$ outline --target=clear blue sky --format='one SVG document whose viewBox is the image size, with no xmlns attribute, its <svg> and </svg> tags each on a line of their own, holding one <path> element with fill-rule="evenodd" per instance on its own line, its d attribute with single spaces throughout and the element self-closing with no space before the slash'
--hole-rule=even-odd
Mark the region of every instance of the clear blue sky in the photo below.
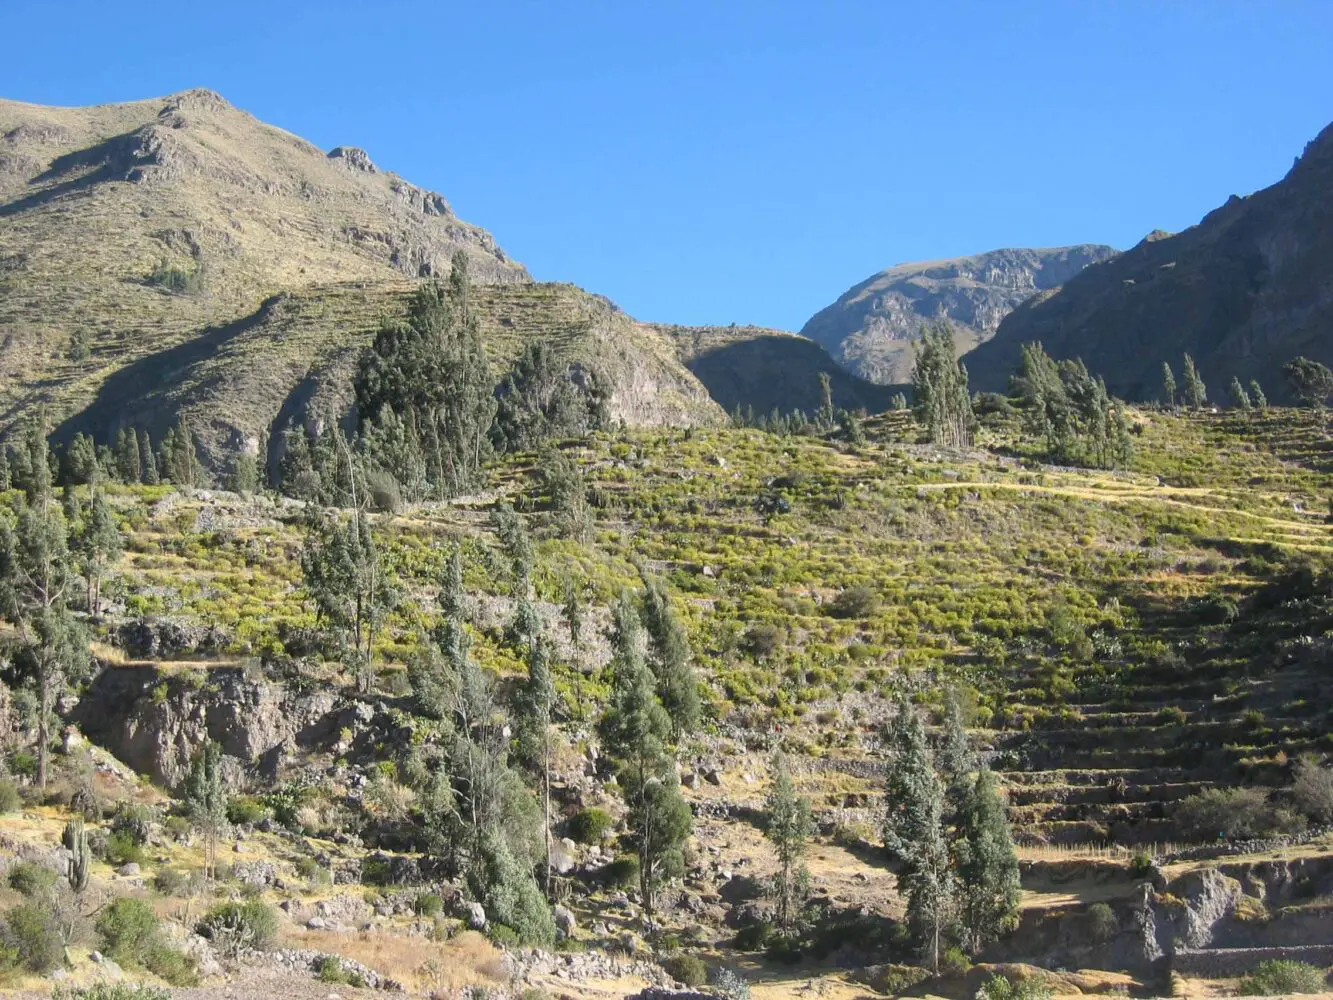
<svg viewBox="0 0 1333 1000">
<path fill-rule="evenodd" d="M 0 0 L 0 26 L 8 38 L 0 64 L 0 96 L 41 103 L 86 104 L 156 96 L 197 85 L 216 89 L 234 103 L 325 148 L 344 143 L 364 147 L 380 165 L 446 195 L 462 218 L 484 226 L 539 279 L 571 281 L 609 296 L 639 318 L 687 323 L 751 322 L 793 328 L 867 274 L 898 262 L 952 256 L 1001 247 L 1103 242 L 1127 248 L 1153 228 L 1182 229 L 1234 193 L 1246 193 L 1279 179 L 1308 140 L 1333 119 L 1333 2 L 1230 3 L 1223 0 L 925 3 L 754 0 L 533 2 L 107 3 Z"/>
</svg>

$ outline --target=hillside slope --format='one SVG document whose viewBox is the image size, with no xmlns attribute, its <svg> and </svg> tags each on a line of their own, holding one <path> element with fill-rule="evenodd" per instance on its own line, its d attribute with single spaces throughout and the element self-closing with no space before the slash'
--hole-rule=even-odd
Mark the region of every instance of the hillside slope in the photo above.
<svg viewBox="0 0 1333 1000">
<path fill-rule="evenodd" d="M 656 324 L 656 328 L 671 339 L 684 364 L 704 385 L 714 400 L 730 413 L 738 407 L 752 407 L 756 413 L 803 411 L 813 413 L 821 404 L 819 373 L 829 374 L 835 405 L 851 410 L 863 409 L 874 414 L 890 406 L 891 390 L 851 374 L 839 366 L 822 346 L 802 336 L 775 329 L 750 326 L 708 326 L 696 327 Z"/>
<path fill-rule="evenodd" d="M 1179 378 L 1181 353 L 1192 353 L 1214 398 L 1222 399 L 1230 376 L 1257 377 L 1271 397 L 1282 395 L 1280 365 L 1301 353 L 1328 363 L 1333 360 L 1333 128 L 1325 128 L 1281 181 L 1246 198 L 1234 197 L 1190 229 L 1174 235 L 1154 233 L 1125 254 L 1087 268 L 1064 284 L 1024 304 L 1002 322 L 996 336 L 967 357 L 975 388 L 1000 388 L 1017 361 L 1021 343 L 1039 339 L 1054 357 L 1081 356 L 1093 370 L 1103 374 L 1111 391 L 1131 399 L 1155 398 L 1160 390 L 1162 360 L 1170 360 Z"/>
<path fill-rule="evenodd" d="M 809 320 L 800 333 L 823 345 L 836 359 L 854 373 L 881 385 L 906 383 L 913 363 L 912 345 L 923 325 L 947 318 L 955 328 L 961 352 L 991 338 L 1005 315 L 1034 293 L 1060 285 L 1088 265 L 1112 257 L 1116 251 L 1108 246 L 1081 245 L 1046 249 L 1004 249 L 948 260 L 903 264 L 881 271 L 855 286 Z"/>
<path fill-rule="evenodd" d="M 402 313 L 413 279 L 445 275 L 458 248 L 466 253 L 483 315 L 483 333 L 497 366 L 517 354 L 523 339 L 547 338 L 617 378 L 612 412 L 633 424 L 718 420 L 720 413 L 660 335 L 577 288 L 533 285 L 525 269 L 508 258 L 488 232 L 459 220 L 442 197 L 377 169 L 365 151 L 341 146 L 327 153 L 232 106 L 211 91 L 195 90 L 159 99 L 86 108 L 54 108 L 0 101 L 0 432 L 30 407 L 44 401 L 70 430 L 91 429 L 100 439 L 129 423 L 160 433 L 182 412 L 189 416 L 208 462 L 273 428 L 274 420 L 324 420 L 350 397 L 347 381 L 356 357 L 384 316 Z"/>
</svg>

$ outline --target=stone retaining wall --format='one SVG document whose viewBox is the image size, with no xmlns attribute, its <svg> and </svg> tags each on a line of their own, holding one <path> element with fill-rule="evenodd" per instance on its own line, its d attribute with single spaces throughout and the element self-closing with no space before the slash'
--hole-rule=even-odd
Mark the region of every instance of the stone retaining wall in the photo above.
<svg viewBox="0 0 1333 1000">
<path fill-rule="evenodd" d="M 1188 950 L 1177 951 L 1171 958 L 1171 969 L 1182 975 L 1213 979 L 1241 976 L 1251 971 L 1264 960 L 1291 960 L 1304 962 L 1322 968 L 1333 965 L 1333 944 L 1260 948 L 1235 948 Z"/>
</svg>

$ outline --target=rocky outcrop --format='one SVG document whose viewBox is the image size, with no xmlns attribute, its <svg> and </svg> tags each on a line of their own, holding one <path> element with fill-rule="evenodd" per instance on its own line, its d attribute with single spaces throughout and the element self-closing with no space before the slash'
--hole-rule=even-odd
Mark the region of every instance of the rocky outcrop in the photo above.
<svg viewBox="0 0 1333 1000">
<path fill-rule="evenodd" d="M 139 773 L 167 788 L 177 788 L 186 775 L 193 756 L 207 739 L 220 744 L 229 771 L 234 775 L 256 765 L 275 775 L 285 753 L 294 753 L 298 748 L 332 740 L 351 720 L 355 707 L 342 704 L 330 690 L 294 691 L 277 682 L 230 667 L 165 674 L 154 667 L 108 667 L 99 674 L 71 714 L 86 736 Z"/>
<path fill-rule="evenodd" d="M 1247 197 L 1233 197 L 1194 226 L 1173 236 L 1155 231 L 1128 252 L 1093 265 L 1030 300 L 1005 318 L 994 338 L 966 357 L 974 388 L 999 389 L 1017 363 L 1022 343 L 1040 340 L 1052 357 L 1081 357 L 1092 371 L 1102 374 L 1111 392 L 1133 400 L 1159 397 L 1162 361 L 1170 361 L 1179 380 L 1182 353 L 1192 354 L 1214 400 L 1226 403 L 1226 386 L 1232 375 L 1258 379 L 1271 400 L 1285 394 L 1280 366 L 1298 354 L 1333 364 L 1333 270 L 1333 125 L 1312 141 L 1282 181 Z"/>
<path fill-rule="evenodd" d="M 1064 283 L 1088 265 L 1112 257 L 1116 251 L 1105 245 L 1083 245 L 1048 249 L 1004 249 L 949 260 L 903 264 L 879 272 L 854 287 L 809 320 L 800 333 L 824 346 L 847 369 L 877 384 L 907 383 L 914 360 L 912 345 L 923 326 L 943 319 L 952 323 L 960 353 L 991 338 L 1006 315 L 1030 296 Z"/>
</svg>

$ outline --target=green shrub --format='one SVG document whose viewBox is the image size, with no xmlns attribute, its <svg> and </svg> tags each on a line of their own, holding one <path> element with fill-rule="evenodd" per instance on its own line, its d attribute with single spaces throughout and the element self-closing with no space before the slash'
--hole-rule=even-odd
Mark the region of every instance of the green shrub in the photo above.
<svg viewBox="0 0 1333 1000">
<path fill-rule="evenodd" d="M 737 950 L 746 951 L 760 951 L 766 947 L 773 932 L 773 925 L 766 921 L 757 921 L 741 928 L 736 935 L 734 941 L 734 946 Z"/>
<path fill-rule="evenodd" d="M 879 606 L 879 597 L 871 587 L 864 585 L 857 585 L 841 591 L 829 606 L 829 612 L 834 617 L 846 619 L 866 618 L 874 614 Z"/>
<path fill-rule="evenodd" d="M 1298 817 L 1284 809 L 1272 807 L 1263 789 L 1247 788 L 1210 788 L 1187 798 L 1180 803 L 1173 817 L 1182 837 L 1206 841 L 1243 839 L 1266 836 L 1278 833 L 1295 833 L 1303 825 Z"/>
<path fill-rule="evenodd" d="M 63 939 L 58 920 L 51 906 L 41 901 L 29 900 L 10 908 L 5 915 L 0 937 L 15 963 L 35 973 L 46 973 L 59 966 L 63 960 Z"/>
<path fill-rule="evenodd" d="M 357 972 L 345 968 L 338 956 L 328 955 L 320 959 L 316 969 L 316 976 L 319 981 L 328 984 L 347 985 L 363 989 L 366 985 L 365 979 Z"/>
<path fill-rule="evenodd" d="M 977 993 L 977 1000 L 1051 1000 L 1052 992 L 1049 986 L 1043 981 L 1034 977 L 1012 980 L 999 976 L 994 976 L 985 983 Z"/>
<path fill-rule="evenodd" d="M 198 875 L 173 868 L 163 867 L 156 872 L 153 878 L 154 888 L 163 895 L 180 897 L 189 895 L 198 887 L 200 880 Z"/>
<path fill-rule="evenodd" d="M 611 815 L 605 810 L 593 807 L 583 809 L 573 815 L 567 823 L 567 832 L 571 839 L 583 844 L 595 844 L 600 842 L 611 828 L 613 823 Z"/>
<path fill-rule="evenodd" d="M 147 949 L 157 938 L 159 931 L 158 918 L 150 906 L 141 899 L 123 897 L 112 900 L 100 913 L 94 926 L 101 941 L 102 950 L 118 961 L 140 964 Z"/>
<path fill-rule="evenodd" d="M 228 822 L 234 825 L 255 825 L 260 823 L 271 814 L 269 807 L 261 800 L 252 796 L 237 796 L 229 801 L 227 805 L 227 816 Z"/>
<path fill-rule="evenodd" d="M 734 970 L 729 968 L 721 968 L 715 974 L 713 980 L 714 991 L 723 1000 L 750 1000 L 751 994 L 748 982 L 738 973 Z"/>
<path fill-rule="evenodd" d="M 242 902 L 229 902 L 218 905 L 208 912 L 196 928 L 201 935 L 211 940 L 223 954 L 234 955 L 244 949 L 264 950 L 271 944 L 276 934 L 278 923 L 275 911 L 260 899 L 253 899 Z"/>
<path fill-rule="evenodd" d="M 1089 907 L 1086 914 L 1089 938 L 1096 943 L 1101 944 L 1109 941 L 1117 934 L 1119 927 L 1119 922 L 1111 906 L 1105 902 L 1096 902 Z"/>
<path fill-rule="evenodd" d="M 678 954 L 667 957 L 662 963 L 663 969 L 676 981 L 690 988 L 695 988 L 705 985 L 707 981 L 707 970 L 702 960 L 696 956 L 688 954 Z"/>
<path fill-rule="evenodd" d="M 1290 960 L 1270 960 L 1260 963 L 1252 973 L 1242 979 L 1239 986 L 1239 994 L 1249 996 L 1321 993 L 1326 990 L 1326 977 L 1323 971 L 1309 964 Z"/>
<path fill-rule="evenodd" d="M 940 956 L 939 968 L 940 974 L 945 976 L 960 977 L 966 975 L 971 968 L 971 963 L 966 954 L 956 946 L 949 946 Z"/>
<path fill-rule="evenodd" d="M 53 870 L 31 861 L 21 861 L 11 867 L 7 879 L 9 886 L 26 898 L 30 899 L 47 896 L 52 892 L 60 876 Z"/>
<path fill-rule="evenodd" d="M 322 864 L 314 858 L 308 857 L 301 857 L 296 863 L 295 868 L 297 875 L 313 885 L 320 886 L 332 884 L 332 874 L 327 866 Z"/>
<path fill-rule="evenodd" d="M 7 814 L 18 810 L 22 803 L 21 797 L 17 786 L 12 780 L 0 779 L 0 814 Z"/>
<path fill-rule="evenodd" d="M 132 833 L 124 832 L 113 832 L 107 837 L 104 848 L 104 855 L 106 860 L 113 865 L 122 865 L 132 863 L 142 864 L 145 859 L 145 854 L 141 845 L 136 842 Z"/>
<path fill-rule="evenodd" d="M 52 994 L 52 1000 L 171 1000 L 170 992 L 161 988 L 144 984 L 134 984 L 124 981 L 107 981 L 103 980 L 84 986 L 58 986 Z"/>
<path fill-rule="evenodd" d="M 148 807 L 140 804 L 122 802 L 117 807 L 110 825 L 112 837 L 121 837 L 131 842 L 134 846 L 141 847 L 148 842 L 154 821 L 154 812 Z"/>
<path fill-rule="evenodd" d="M 435 893 L 422 893 L 415 898 L 413 905 L 415 913 L 419 916 L 433 918 L 441 914 L 444 908 L 444 902 L 441 896 Z"/>
<path fill-rule="evenodd" d="M 1149 876 L 1154 870 L 1154 861 L 1152 857 L 1145 853 L 1140 852 L 1135 854 L 1132 858 L 1129 865 L 1129 870 L 1131 875 L 1138 878 L 1144 878 Z"/>
<path fill-rule="evenodd" d="M 600 879 L 606 884 L 615 887 L 629 887 L 637 884 L 639 879 L 639 862 L 637 856 L 631 855 L 623 855 L 608 863 L 599 870 Z"/>
</svg>

